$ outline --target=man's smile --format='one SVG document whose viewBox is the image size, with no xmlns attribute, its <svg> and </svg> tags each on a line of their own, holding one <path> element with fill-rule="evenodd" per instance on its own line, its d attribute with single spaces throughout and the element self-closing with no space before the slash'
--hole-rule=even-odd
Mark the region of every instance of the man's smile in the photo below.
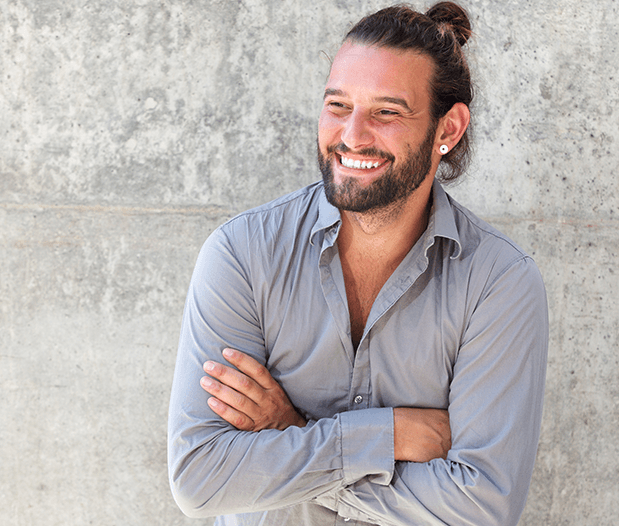
<svg viewBox="0 0 619 526">
<path fill-rule="evenodd" d="M 363 169 L 363 170 L 376 168 L 387 161 L 382 160 L 362 160 L 345 157 L 342 154 L 339 158 L 342 165 L 348 168 Z"/>
</svg>

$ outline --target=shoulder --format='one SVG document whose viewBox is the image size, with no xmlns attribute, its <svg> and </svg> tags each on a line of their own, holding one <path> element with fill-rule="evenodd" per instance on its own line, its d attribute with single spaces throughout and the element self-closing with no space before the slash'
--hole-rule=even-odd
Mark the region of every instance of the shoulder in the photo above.
<svg viewBox="0 0 619 526">
<path fill-rule="evenodd" d="M 541 320 L 546 316 L 547 310 L 546 293 L 541 273 L 531 256 L 515 242 L 506 235 L 449 197 L 451 207 L 461 246 L 460 256 L 451 261 L 451 282 L 463 296 L 453 293 L 453 297 L 462 297 L 466 299 L 463 303 L 466 314 L 465 319 L 470 320 L 474 314 L 483 315 L 487 323 L 491 319 L 500 319 L 502 323 L 506 323 L 508 314 L 527 312 L 527 316 L 533 313 Z"/>
<path fill-rule="evenodd" d="M 303 239 L 309 240 L 312 229 L 318 218 L 320 197 L 323 193 L 323 186 L 320 181 L 257 207 L 240 213 L 217 228 L 206 241 L 201 252 L 221 252 L 248 266 L 252 266 L 252 261 L 257 264 L 259 259 L 264 263 L 273 262 L 276 258 L 285 256 L 291 247 L 296 245 Z"/>
<path fill-rule="evenodd" d="M 543 291 L 543 283 L 538 267 L 530 255 L 514 241 L 500 231 L 448 196 L 461 245 L 461 250 L 457 263 L 463 266 L 468 276 L 469 286 L 472 290 L 477 289 L 479 293 L 492 287 L 499 282 L 509 281 L 517 288 L 519 282 L 526 282 L 535 283 L 537 289 Z"/>
<path fill-rule="evenodd" d="M 291 221 L 296 222 L 298 217 L 315 218 L 318 214 L 318 199 L 323 190 L 322 182 L 317 182 L 264 204 L 241 213 L 224 223 L 219 229 L 230 235 L 238 235 L 245 231 L 249 236 L 258 232 L 279 231 Z"/>
<path fill-rule="evenodd" d="M 492 256 L 500 259 L 506 263 L 524 259 L 531 259 L 529 255 L 515 242 L 496 228 L 480 218 L 450 196 L 448 196 L 462 249 L 461 258 L 473 257 Z"/>
</svg>

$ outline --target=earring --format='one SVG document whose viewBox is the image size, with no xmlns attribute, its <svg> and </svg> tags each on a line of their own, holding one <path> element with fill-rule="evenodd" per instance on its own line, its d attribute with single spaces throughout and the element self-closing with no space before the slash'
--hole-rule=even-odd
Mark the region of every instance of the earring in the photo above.
<svg viewBox="0 0 619 526">
<path fill-rule="evenodd" d="M 439 150 L 441 154 L 445 155 L 449 150 L 448 146 L 443 144 L 443 145 L 440 146 Z"/>
</svg>

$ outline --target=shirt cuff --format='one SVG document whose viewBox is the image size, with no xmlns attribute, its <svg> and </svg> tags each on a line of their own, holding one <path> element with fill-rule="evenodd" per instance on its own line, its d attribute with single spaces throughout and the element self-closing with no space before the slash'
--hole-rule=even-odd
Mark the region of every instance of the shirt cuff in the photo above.
<svg viewBox="0 0 619 526">
<path fill-rule="evenodd" d="M 392 408 L 373 408 L 346 412 L 339 414 L 341 423 L 343 468 L 344 474 L 343 481 L 345 485 L 353 484 L 362 478 L 368 476 L 371 482 L 382 485 L 389 485 L 394 473 L 394 421 Z"/>
</svg>

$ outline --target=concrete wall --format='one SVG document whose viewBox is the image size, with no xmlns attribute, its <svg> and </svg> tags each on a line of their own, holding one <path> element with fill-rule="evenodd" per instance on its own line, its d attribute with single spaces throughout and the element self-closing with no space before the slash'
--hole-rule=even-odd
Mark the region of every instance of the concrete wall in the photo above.
<svg viewBox="0 0 619 526">
<path fill-rule="evenodd" d="M 333 53 L 348 24 L 386 2 L 370 0 L 127 0 L 0 0 L 0 523 L 10 525 L 195 525 L 175 508 L 167 486 L 165 444 L 167 406 L 184 297 L 198 248 L 213 228 L 231 215 L 316 180 L 315 129 L 328 62 L 321 52 Z M 535 256 L 545 277 L 551 311 L 551 347 L 542 438 L 531 493 L 521 525 L 611 525 L 619 514 L 619 420 L 618 339 L 619 287 L 616 262 L 619 245 L 618 155 L 619 52 L 616 42 L 617 1 L 465 0 L 475 28 L 470 57 L 478 80 L 476 111 L 476 160 L 466 181 L 452 191 L 458 199 L 506 232 Z"/>
</svg>

